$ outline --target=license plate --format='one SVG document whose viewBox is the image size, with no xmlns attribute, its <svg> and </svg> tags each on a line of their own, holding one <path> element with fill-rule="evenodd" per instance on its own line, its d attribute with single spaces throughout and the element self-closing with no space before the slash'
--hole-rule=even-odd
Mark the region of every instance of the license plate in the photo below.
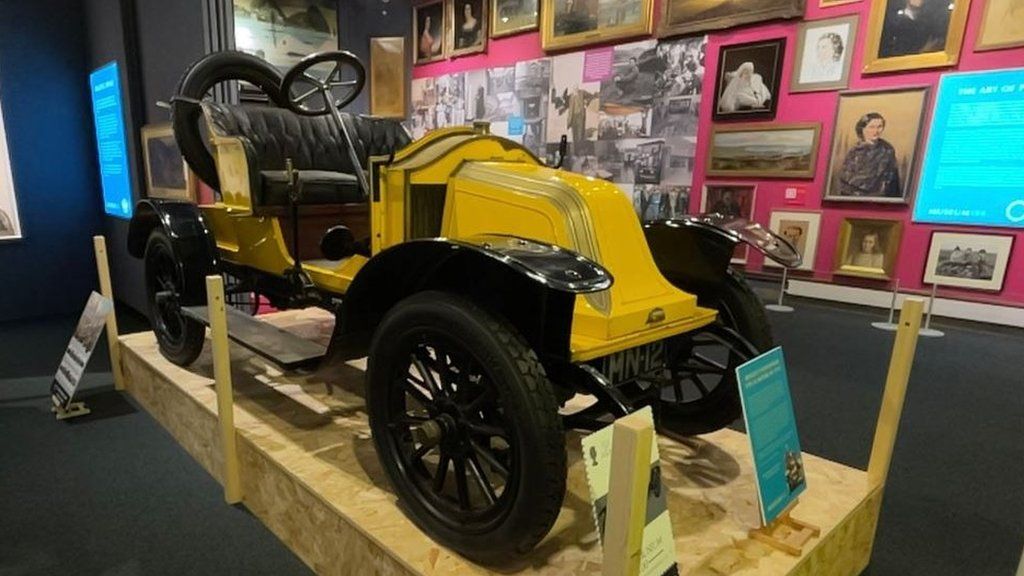
<svg viewBox="0 0 1024 576">
<path fill-rule="evenodd" d="M 599 368 L 612 384 L 624 383 L 663 369 L 665 365 L 665 341 L 658 341 L 619 352 L 601 359 Z"/>
</svg>

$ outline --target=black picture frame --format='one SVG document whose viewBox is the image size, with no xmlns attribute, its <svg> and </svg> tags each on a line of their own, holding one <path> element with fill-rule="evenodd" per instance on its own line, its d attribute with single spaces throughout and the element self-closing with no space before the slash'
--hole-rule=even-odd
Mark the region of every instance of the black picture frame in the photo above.
<svg viewBox="0 0 1024 576">
<path fill-rule="evenodd" d="M 743 120 L 770 120 L 775 118 L 782 88 L 781 77 L 786 45 L 786 37 L 722 46 L 719 51 L 713 105 L 713 120 L 718 121 Z M 753 67 L 750 78 L 745 80 L 736 76 L 745 72 L 749 66 Z M 761 106 L 749 103 L 751 99 L 761 100 L 765 105 Z M 769 97 L 764 101 L 765 89 Z"/>
</svg>

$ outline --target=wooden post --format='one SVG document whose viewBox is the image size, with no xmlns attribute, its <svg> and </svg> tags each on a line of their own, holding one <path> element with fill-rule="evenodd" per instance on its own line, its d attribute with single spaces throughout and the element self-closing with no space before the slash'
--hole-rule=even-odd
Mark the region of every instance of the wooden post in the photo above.
<svg viewBox="0 0 1024 576">
<path fill-rule="evenodd" d="M 867 472 L 869 488 L 874 489 L 884 485 L 889 470 L 908 383 L 915 353 L 922 316 L 924 301 L 919 298 L 907 298 L 904 302 L 900 315 L 889 367 Z"/>
<path fill-rule="evenodd" d="M 603 544 L 603 576 L 634 576 L 639 574 L 642 553 L 643 533 L 646 522 L 646 510 L 648 487 L 650 480 L 650 460 L 654 433 L 652 424 L 638 412 L 615 421 L 613 431 L 611 470 Z"/>
<path fill-rule="evenodd" d="M 233 420 L 233 397 L 229 348 L 223 278 L 219 275 L 208 275 L 206 280 L 209 318 L 210 322 L 218 419 L 220 427 L 223 466 L 222 470 L 225 501 L 229 504 L 241 503 L 242 495 L 236 440 L 236 432 Z"/>
<path fill-rule="evenodd" d="M 110 359 L 111 369 L 116 390 L 124 390 L 124 379 L 120 357 L 119 336 L 115 311 L 112 310 L 106 320 L 106 332 Z M 114 299 L 112 289 L 105 240 L 104 236 L 98 235 L 93 237 L 96 262 L 101 294 L 113 303 Z"/>
</svg>

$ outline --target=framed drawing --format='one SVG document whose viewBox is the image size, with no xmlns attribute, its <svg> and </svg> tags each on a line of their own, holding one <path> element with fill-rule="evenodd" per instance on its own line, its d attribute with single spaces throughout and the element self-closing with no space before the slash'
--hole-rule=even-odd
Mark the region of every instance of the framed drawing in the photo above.
<svg viewBox="0 0 1024 576">
<path fill-rule="evenodd" d="M 785 124 L 774 124 L 712 125 L 711 143 L 707 163 L 707 176 L 786 178 L 813 179 L 816 169 L 821 123 L 789 123 Z"/>
<path fill-rule="evenodd" d="M 446 6 L 448 26 L 447 41 L 449 58 L 484 52 L 486 50 L 488 35 L 488 0 L 446 0 Z"/>
<path fill-rule="evenodd" d="M 859 19 L 856 14 L 839 18 L 799 23 L 797 29 L 797 40 L 794 67 L 790 82 L 790 92 L 807 92 L 848 88 L 850 68 L 857 27 Z"/>
<path fill-rule="evenodd" d="M 756 194 L 756 186 L 752 184 L 738 183 L 709 183 L 704 186 L 700 204 L 700 213 L 716 213 L 735 218 L 741 218 L 748 221 L 752 219 Z M 740 243 L 736 246 L 731 263 L 746 264 L 749 246 L 745 243 Z"/>
<path fill-rule="evenodd" d="M 868 92 L 848 92 L 840 93 L 824 200 L 894 203 L 906 203 L 909 196 L 928 91 L 928 87 L 916 87 Z"/>
<path fill-rule="evenodd" d="M 809 271 L 813 270 L 821 223 L 821 213 L 809 211 L 789 211 L 777 210 L 772 212 L 769 225 L 770 229 L 790 242 L 802 257 L 802 264 L 795 269 Z M 769 258 L 765 258 L 764 262 L 766 266 L 781 267 L 781 265 Z"/>
<path fill-rule="evenodd" d="M 720 47 L 713 117 L 715 121 L 739 119 L 774 119 L 777 108 L 783 59 L 785 52 L 785 38 Z"/>
<path fill-rule="evenodd" d="M 978 36 L 975 45 L 975 51 L 985 51 L 1024 46 L 1024 3 L 1019 0 L 987 0 L 985 6 Z"/>
<path fill-rule="evenodd" d="M 141 136 L 146 182 L 147 196 L 151 198 L 176 199 L 194 201 L 198 181 L 187 165 L 179 149 L 170 123 L 144 125 L 141 129 Z"/>
<path fill-rule="evenodd" d="M 844 218 L 840 227 L 833 267 L 833 274 L 887 280 L 892 278 L 899 250 L 903 224 L 901 220 L 853 218 Z"/>
<path fill-rule="evenodd" d="M 658 29 L 658 37 L 683 35 L 703 31 L 724 29 L 746 24 L 782 18 L 798 18 L 804 16 L 805 0 L 746 0 L 742 2 L 735 2 L 731 0 L 709 0 L 698 2 L 691 0 L 663 0 L 663 10 Z"/>
<path fill-rule="evenodd" d="M 405 37 L 381 37 L 370 39 L 370 114 L 374 116 L 389 117 L 406 119 L 406 110 L 405 73 L 406 68 Z"/>
<path fill-rule="evenodd" d="M 2 108 L 0 108 L 0 242 L 16 240 L 23 237 L 14 186 L 13 175 L 5 129 Z"/>
<path fill-rule="evenodd" d="M 539 7 L 539 0 L 491 0 L 490 8 L 491 20 L 490 37 L 495 38 L 513 35 L 538 29 Z"/>
<path fill-rule="evenodd" d="M 863 59 L 863 73 L 874 73 L 951 66 L 957 64 L 964 35 L 970 0 L 872 0 Z"/>
<path fill-rule="evenodd" d="M 271 3 L 264 0 L 233 0 L 234 41 L 236 49 L 262 58 L 282 70 L 290 68 L 304 57 L 314 53 L 338 49 L 338 2 L 329 0 L 277 0 Z"/>
<path fill-rule="evenodd" d="M 1002 235 L 933 231 L 924 272 L 924 283 L 978 290 L 1001 291 L 1014 241 L 1014 235 Z"/>
<path fill-rule="evenodd" d="M 596 43 L 605 43 L 631 37 L 650 34 L 652 30 L 653 0 L 542 0 L 541 18 L 542 24 L 542 48 L 547 51 L 578 47 Z"/>
<path fill-rule="evenodd" d="M 413 35 L 415 47 L 414 56 L 414 64 L 422 64 L 442 60 L 445 56 L 445 38 L 446 34 L 445 9 L 443 0 L 430 1 L 413 7 Z"/>
</svg>

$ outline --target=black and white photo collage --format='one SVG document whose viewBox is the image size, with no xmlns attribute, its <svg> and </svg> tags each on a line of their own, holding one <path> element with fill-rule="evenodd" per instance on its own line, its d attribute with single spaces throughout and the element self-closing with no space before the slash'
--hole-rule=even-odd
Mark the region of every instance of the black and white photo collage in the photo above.
<svg viewBox="0 0 1024 576">
<path fill-rule="evenodd" d="M 706 36 L 668 41 L 650 40 L 520 62 L 512 66 L 476 70 L 413 80 L 411 129 L 416 139 L 430 130 L 484 120 L 490 122 L 492 133 L 518 141 L 550 165 L 557 162 L 560 138 L 567 135 L 570 152 L 563 165 L 566 169 L 615 183 L 630 197 L 642 221 L 682 216 L 688 209 L 697 143 L 698 114 L 705 72 Z"/>
</svg>

